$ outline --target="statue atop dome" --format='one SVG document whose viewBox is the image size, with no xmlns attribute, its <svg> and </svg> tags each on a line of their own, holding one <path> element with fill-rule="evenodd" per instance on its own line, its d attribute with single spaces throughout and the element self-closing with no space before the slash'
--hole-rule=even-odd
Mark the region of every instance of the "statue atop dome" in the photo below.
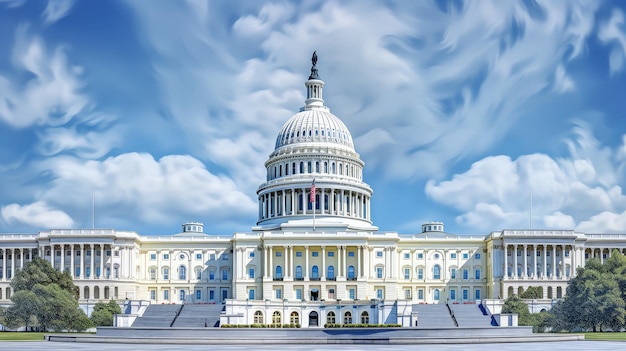
<svg viewBox="0 0 626 351">
<path fill-rule="evenodd" d="M 314 52 L 311 59 L 312 63 L 311 73 L 309 77 L 309 80 L 314 79 L 320 79 L 318 75 L 318 71 L 316 65 L 318 58 L 315 50 Z"/>
</svg>

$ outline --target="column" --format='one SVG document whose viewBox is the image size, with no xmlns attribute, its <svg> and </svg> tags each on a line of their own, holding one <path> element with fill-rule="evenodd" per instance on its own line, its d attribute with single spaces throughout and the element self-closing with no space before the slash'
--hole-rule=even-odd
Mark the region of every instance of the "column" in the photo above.
<svg viewBox="0 0 626 351">
<path fill-rule="evenodd" d="M 70 247 L 71 251 L 70 260 L 71 258 L 70 267 L 71 272 L 70 274 L 73 278 L 74 280 L 75 274 L 75 255 L 74 244 L 71 244 Z"/>
<path fill-rule="evenodd" d="M 553 280 L 556 276 L 556 245 L 552 245 L 552 262 L 551 277 Z"/>
<path fill-rule="evenodd" d="M 264 278 L 267 278 L 268 276 L 268 262 L 269 258 L 268 251 L 269 250 L 268 246 L 264 246 L 263 249 L 263 274 Z"/>
<path fill-rule="evenodd" d="M 295 215 L 296 213 L 297 208 L 296 207 L 296 193 L 295 189 L 292 189 L 291 192 L 291 215 Z"/>
<path fill-rule="evenodd" d="M 527 246 L 525 243 L 523 246 L 523 262 L 522 277 L 525 278 L 526 278 L 527 274 Z"/>
<path fill-rule="evenodd" d="M 53 268 L 55 267 L 54 262 L 54 245 L 50 245 L 50 262 Z"/>
<path fill-rule="evenodd" d="M 7 269 L 6 271 L 7 265 L 7 260 L 6 262 L 7 253 L 7 249 L 0 249 L 2 252 L 2 259 L 3 263 L 2 268 L 2 275 L 1 280 L 6 281 L 7 279 L 6 275 Z"/>
<path fill-rule="evenodd" d="M 363 246 L 359 246 L 357 249 L 357 268 L 356 277 L 362 277 L 362 269 L 361 264 L 362 266 L 362 254 Z"/>
<path fill-rule="evenodd" d="M 307 280 L 308 280 L 309 274 L 308 276 L 309 270 L 309 246 L 307 245 L 305 245 L 305 266 L 304 279 Z"/>
<path fill-rule="evenodd" d="M 562 249 L 561 262 L 561 279 L 565 279 L 565 257 L 565 251 L 566 245 L 561 245 Z"/>
<path fill-rule="evenodd" d="M 341 272 L 342 257 L 341 252 L 341 246 L 338 245 L 337 248 L 337 269 L 337 276 L 341 277 L 343 276 Z"/>
<path fill-rule="evenodd" d="M 273 258 L 273 247 L 271 246 L 269 246 L 269 274 L 270 272 L 269 277 L 273 277 L 274 275 Z"/>
<path fill-rule="evenodd" d="M 504 268 L 503 279 L 506 279 L 508 276 L 508 261 L 507 254 L 508 248 L 506 244 L 503 245 L 504 249 Z"/>
<path fill-rule="evenodd" d="M 291 265 L 290 270 L 291 271 L 290 276 L 293 277 L 294 275 L 294 270 L 295 266 L 294 261 L 294 248 L 295 247 L 291 246 L 289 256 L 290 254 L 290 261 Z"/>
<path fill-rule="evenodd" d="M 323 281 L 326 277 L 326 257 L 325 246 L 321 246 L 322 262 L 321 272 L 320 276 Z"/>
<path fill-rule="evenodd" d="M 90 279 L 94 279 L 95 271 L 95 244 L 90 244 Z M 141 267 L 147 267 L 145 264 Z"/>
<path fill-rule="evenodd" d="M 283 253 L 285 262 L 284 266 L 284 275 L 285 277 L 289 277 L 290 275 L 289 271 L 290 273 L 289 266 L 290 266 L 289 257 L 288 250 L 289 252 L 289 246 L 283 246 Z"/>
<path fill-rule="evenodd" d="M 371 252 L 370 249 L 371 248 L 366 245 L 365 247 L 364 245 L 364 270 L 363 274 L 366 279 L 370 279 L 370 270 L 371 272 L 370 264 L 371 260 L 370 259 Z"/>
<path fill-rule="evenodd" d="M 513 274 L 513 278 L 517 279 L 517 272 L 518 274 L 517 267 L 517 244 L 514 244 L 514 253 L 513 251 L 514 257 Z"/>
<path fill-rule="evenodd" d="M 100 265 L 100 274 L 99 279 L 101 279 L 104 277 L 105 271 L 104 259 L 105 255 L 104 244 L 100 244 L 100 248 L 101 252 L 100 259 L 101 260 Z M 160 267 L 156 268 L 159 269 Z M 159 273 L 158 271 L 157 274 Z"/>
<path fill-rule="evenodd" d="M 532 245 L 533 249 L 532 254 L 531 253 L 533 260 L 533 270 L 531 275 L 530 275 L 531 277 L 536 278 L 537 276 L 537 245 Z"/>
<path fill-rule="evenodd" d="M 543 246 L 543 273 L 542 278 L 545 279 L 547 274 L 547 246 L 545 243 Z"/>
<path fill-rule="evenodd" d="M 61 244 L 61 255 L 60 270 L 61 272 L 65 271 L 65 244 Z"/>
<path fill-rule="evenodd" d="M 24 249 L 23 248 L 19 249 L 20 251 L 20 269 L 21 271 L 24 267 Z"/>
<path fill-rule="evenodd" d="M 344 277 L 346 276 L 347 264 L 347 246 L 342 246 L 342 254 L 343 256 L 342 261 L 342 265 L 340 269 L 341 271 L 341 276 Z"/>
<path fill-rule="evenodd" d="M 15 275 L 15 261 L 16 259 L 15 254 L 15 250 L 13 247 L 11 250 L 11 277 L 12 279 Z"/>
<path fill-rule="evenodd" d="M 85 275 L 84 270 L 84 245 L 82 244 L 80 244 L 80 279 L 84 279 Z"/>
</svg>

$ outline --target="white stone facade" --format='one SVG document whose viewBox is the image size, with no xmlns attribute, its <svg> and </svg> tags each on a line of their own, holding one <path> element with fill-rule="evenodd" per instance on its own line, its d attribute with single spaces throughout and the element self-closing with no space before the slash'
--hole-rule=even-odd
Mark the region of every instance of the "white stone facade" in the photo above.
<svg viewBox="0 0 626 351">
<path fill-rule="evenodd" d="M 154 303 L 227 303 L 226 323 L 297 323 L 305 325 L 322 325 L 327 322 L 344 323 L 349 319 L 351 323 L 397 323 L 410 326 L 411 305 L 422 303 L 472 303 L 477 300 L 504 298 L 533 286 L 542 287 L 544 298 L 533 302 L 533 310 L 547 309 L 554 300 L 564 296 L 567 282 L 590 256 L 606 260 L 615 248 L 626 254 L 626 234 L 588 234 L 565 230 L 504 230 L 476 236 L 447 234 L 441 222 L 425 223 L 416 234 L 381 232 L 373 225 L 369 207 L 373 191 L 362 179 L 364 163 L 356 152 L 348 128 L 323 105 L 321 80 L 314 65 L 308 81 L 306 105 L 287 122 L 278 135 L 275 149 L 266 162 L 267 180 L 258 187 L 259 220 L 249 233 L 220 236 L 205 235 L 202 223 L 184 223 L 181 233 L 169 236 L 145 236 L 132 232 L 103 229 L 52 230 L 35 234 L 0 234 L 0 304 L 10 304 L 10 278 L 36 254 L 49 261 L 56 269 L 69 271 L 80 289 L 81 304 L 110 299 L 148 300 Z"/>
</svg>

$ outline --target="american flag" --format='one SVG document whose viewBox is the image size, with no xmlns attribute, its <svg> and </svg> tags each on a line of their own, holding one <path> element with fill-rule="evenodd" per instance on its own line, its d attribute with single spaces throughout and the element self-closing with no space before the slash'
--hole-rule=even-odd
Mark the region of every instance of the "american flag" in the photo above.
<svg viewBox="0 0 626 351">
<path fill-rule="evenodd" d="M 310 195 L 310 202 L 314 203 L 315 201 L 315 193 L 316 191 L 315 180 L 314 178 L 311 186 Z"/>
</svg>

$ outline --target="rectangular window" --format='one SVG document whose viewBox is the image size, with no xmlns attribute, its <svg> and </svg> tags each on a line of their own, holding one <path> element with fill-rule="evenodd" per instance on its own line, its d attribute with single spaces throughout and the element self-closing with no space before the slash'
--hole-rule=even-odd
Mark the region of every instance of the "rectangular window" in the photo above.
<svg viewBox="0 0 626 351">
<path fill-rule="evenodd" d="M 282 289 L 278 288 L 275 291 L 276 300 L 277 299 L 282 299 Z"/>
<path fill-rule="evenodd" d="M 382 277 L 383 279 L 383 268 L 381 267 L 376 267 L 376 272 L 377 278 L 381 279 Z"/>
<path fill-rule="evenodd" d="M 376 253 L 376 257 L 383 257 L 383 252 L 381 251 L 377 251 Z"/>
<path fill-rule="evenodd" d="M 298 288 L 296 289 L 295 290 L 296 294 L 294 295 L 296 295 L 296 299 L 301 300 L 302 300 L 302 289 Z"/>
<path fill-rule="evenodd" d="M 328 253 L 328 257 L 334 257 L 334 252 L 330 251 Z"/>
<path fill-rule="evenodd" d="M 349 299 L 354 300 L 355 298 L 355 290 L 354 288 L 350 288 L 349 291 Z"/>
<path fill-rule="evenodd" d="M 75 270 L 75 277 L 80 277 L 80 267 L 76 267 Z"/>
<path fill-rule="evenodd" d="M 249 257 L 252 258 L 256 257 L 255 256 L 255 252 L 253 251 L 249 253 Z"/>
<path fill-rule="evenodd" d="M 451 253 L 450 256 L 451 259 L 456 259 L 457 258 L 457 254 L 455 253 Z"/>
<path fill-rule="evenodd" d="M 418 259 L 423 259 L 423 253 L 418 253 L 417 256 Z"/>
<path fill-rule="evenodd" d="M 463 289 L 462 294 L 463 292 L 463 300 L 468 300 L 469 296 L 469 292 L 468 289 Z"/>
<path fill-rule="evenodd" d="M 255 272 L 254 268 L 250 268 L 249 271 L 249 277 L 250 279 L 254 279 L 255 277 Z"/>
<path fill-rule="evenodd" d="M 424 298 L 424 290 L 422 289 L 418 289 L 418 298 L 419 300 L 423 300 Z"/>
<path fill-rule="evenodd" d="M 210 254 L 210 260 L 215 260 L 216 256 L 215 254 Z"/>
<path fill-rule="evenodd" d="M 456 279 L 456 268 L 452 268 L 451 271 L 451 279 Z"/>
<path fill-rule="evenodd" d="M 355 256 L 355 252 L 353 251 L 348 251 L 348 257 L 353 257 Z"/>
<path fill-rule="evenodd" d="M 254 289 L 250 289 L 248 292 L 248 299 L 250 300 L 254 300 L 255 296 L 255 291 Z"/>
<path fill-rule="evenodd" d="M 569 257 L 570 256 L 570 252 L 571 251 L 567 250 L 565 252 L 565 257 Z"/>
<path fill-rule="evenodd" d="M 456 289 L 451 289 L 450 292 L 450 299 L 452 300 L 456 300 Z"/>
<path fill-rule="evenodd" d="M 278 251 L 276 253 L 275 251 L 275 256 L 278 257 L 282 257 L 282 252 Z"/>
<path fill-rule="evenodd" d="M 211 269 L 210 271 L 209 269 L 209 280 L 215 280 L 215 270 Z"/>
<path fill-rule="evenodd" d="M 410 270 L 409 268 L 405 268 L 404 271 L 404 279 L 408 279 L 406 280 L 410 279 Z"/>
<path fill-rule="evenodd" d="M 318 257 L 319 256 L 319 252 L 315 251 L 312 252 L 312 257 Z"/>
<path fill-rule="evenodd" d="M 87 278 L 89 278 L 91 274 L 91 268 L 89 267 L 85 267 L 85 273 Z"/>
<path fill-rule="evenodd" d="M 410 259 L 410 253 L 404 253 L 404 259 Z"/>
<path fill-rule="evenodd" d="M 481 271 L 480 269 L 476 269 L 475 272 L 475 279 L 481 279 Z"/>
<path fill-rule="evenodd" d="M 229 255 L 227 253 L 223 253 L 221 256 L 221 260 L 227 260 L 229 259 Z"/>
<path fill-rule="evenodd" d="M 110 258 L 111 254 L 111 250 L 106 250 L 106 254 L 105 252 L 106 256 L 109 256 Z"/>
<path fill-rule="evenodd" d="M 156 290 L 152 289 L 151 291 L 150 289 L 150 299 L 152 300 L 156 300 Z"/>
<path fill-rule="evenodd" d="M 166 280 L 170 279 L 169 278 L 169 270 L 168 268 L 164 268 L 163 271 L 163 278 Z"/>
<path fill-rule="evenodd" d="M 120 255 L 120 251 L 114 251 L 114 255 L 115 257 L 119 257 Z"/>
<path fill-rule="evenodd" d="M 165 260 L 169 260 L 169 257 L 170 255 L 166 253 L 167 254 L 163 254 L 163 259 Z"/>
<path fill-rule="evenodd" d="M 383 298 L 384 300 L 384 292 L 382 288 L 377 288 L 379 289 L 376 289 L 377 298 L 382 300 Z"/>
<path fill-rule="evenodd" d="M 422 268 L 418 268 L 418 279 L 423 279 L 424 275 L 424 272 Z"/>
<path fill-rule="evenodd" d="M 468 259 L 469 258 L 469 254 L 467 253 L 463 253 L 462 256 L 463 259 Z"/>
<path fill-rule="evenodd" d="M 151 253 L 150 256 L 150 260 L 152 261 L 156 260 L 156 253 Z"/>
<path fill-rule="evenodd" d="M 480 300 L 481 298 L 481 291 L 480 289 L 476 289 L 475 292 L 475 298 L 476 300 Z"/>
<path fill-rule="evenodd" d="M 169 290 L 164 290 L 163 293 L 163 299 L 165 300 L 169 300 Z"/>
<path fill-rule="evenodd" d="M 196 256 L 196 260 L 202 260 L 202 255 L 201 253 L 197 253 Z"/>
<path fill-rule="evenodd" d="M 536 252 L 536 256 L 539 257 L 541 256 L 541 253 L 538 249 Z"/>
<path fill-rule="evenodd" d="M 87 250 L 86 252 L 86 256 L 91 256 L 91 250 Z"/>
<path fill-rule="evenodd" d="M 296 257 L 301 257 L 303 256 L 303 252 L 301 251 L 296 251 Z"/>
<path fill-rule="evenodd" d="M 228 280 L 228 271 L 225 269 L 223 269 L 222 272 L 222 280 Z"/>
<path fill-rule="evenodd" d="M 463 269 L 463 278 L 461 279 L 469 279 L 469 274 L 468 269 Z"/>
<path fill-rule="evenodd" d="M 196 289 L 196 301 L 201 301 L 201 289 Z"/>
<path fill-rule="evenodd" d="M 405 298 L 406 300 L 410 300 L 411 298 L 411 289 L 405 289 Z"/>
<path fill-rule="evenodd" d="M 211 289 L 210 291 L 209 289 L 209 301 L 211 301 L 215 300 L 215 290 Z"/>
<path fill-rule="evenodd" d="M 75 252 L 75 256 L 79 257 L 80 255 L 81 257 L 81 251 L 77 250 Z"/>
<path fill-rule="evenodd" d="M 480 259 L 481 257 L 480 253 L 476 253 L 475 255 L 475 259 Z"/>
</svg>

